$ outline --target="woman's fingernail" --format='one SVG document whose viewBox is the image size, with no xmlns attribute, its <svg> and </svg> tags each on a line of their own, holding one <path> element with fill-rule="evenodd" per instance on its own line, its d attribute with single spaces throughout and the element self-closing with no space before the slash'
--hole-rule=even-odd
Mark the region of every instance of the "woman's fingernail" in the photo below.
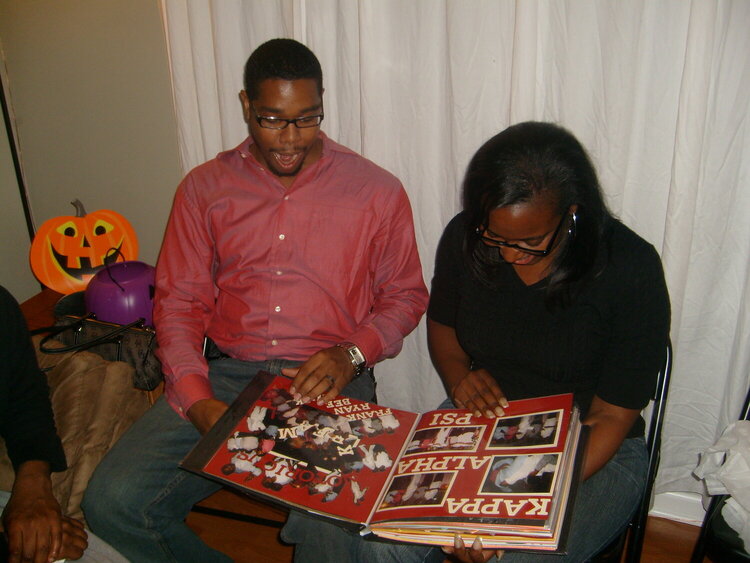
<svg viewBox="0 0 750 563">
<path fill-rule="evenodd" d="M 475 550 L 482 550 L 482 545 L 481 538 L 477 536 L 474 541 L 472 545 L 472 549 Z"/>
</svg>

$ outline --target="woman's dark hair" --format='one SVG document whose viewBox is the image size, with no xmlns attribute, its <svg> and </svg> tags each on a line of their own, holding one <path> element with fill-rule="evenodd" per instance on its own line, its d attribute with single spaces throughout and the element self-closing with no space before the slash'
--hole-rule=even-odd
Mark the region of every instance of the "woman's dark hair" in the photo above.
<svg viewBox="0 0 750 563">
<path fill-rule="evenodd" d="M 546 300 L 549 306 L 565 305 L 575 293 L 577 288 L 589 275 L 593 275 L 603 238 L 604 229 L 611 215 L 605 204 L 594 168 L 584 148 L 568 130 L 550 123 L 536 122 L 525 122 L 509 127 L 489 140 L 476 152 L 469 165 L 463 185 L 463 203 L 467 218 L 464 249 L 469 266 L 481 280 L 491 285 L 493 278 L 493 270 L 501 264 L 497 250 L 484 245 L 476 234 L 476 228 L 488 226 L 490 212 L 498 208 L 530 201 L 538 196 L 551 197 L 561 214 L 566 213 L 572 204 L 577 206 L 575 222 L 570 223 L 571 235 L 565 239 L 555 256 L 548 280 Z"/>
<path fill-rule="evenodd" d="M 318 92 L 322 96 L 323 88 L 321 66 L 315 54 L 306 46 L 292 39 L 278 38 L 267 41 L 255 49 L 246 62 L 244 70 L 244 87 L 250 100 L 256 99 L 258 95 L 258 86 L 263 80 L 270 79 L 297 80 L 302 79 L 313 79 L 317 82 Z"/>
</svg>

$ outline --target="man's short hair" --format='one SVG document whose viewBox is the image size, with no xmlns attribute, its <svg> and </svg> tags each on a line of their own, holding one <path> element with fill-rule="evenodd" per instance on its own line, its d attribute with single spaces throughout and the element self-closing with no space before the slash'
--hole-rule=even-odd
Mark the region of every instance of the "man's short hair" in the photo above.
<svg viewBox="0 0 750 563">
<path fill-rule="evenodd" d="M 292 39 L 282 38 L 276 38 L 268 41 L 257 47 L 247 60 L 244 71 L 244 87 L 250 100 L 256 99 L 258 95 L 258 86 L 263 80 L 270 79 L 296 80 L 301 79 L 312 79 L 316 81 L 320 96 L 323 90 L 321 66 L 315 54 L 306 46 Z"/>
</svg>

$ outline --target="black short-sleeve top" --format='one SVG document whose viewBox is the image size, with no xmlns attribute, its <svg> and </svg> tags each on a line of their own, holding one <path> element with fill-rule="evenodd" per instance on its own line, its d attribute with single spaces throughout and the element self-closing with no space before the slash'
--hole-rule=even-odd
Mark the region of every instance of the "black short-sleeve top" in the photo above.
<svg viewBox="0 0 750 563">
<path fill-rule="evenodd" d="M 472 360 L 473 367 L 487 369 L 496 379 L 509 400 L 572 392 L 585 417 L 594 395 L 612 404 L 631 409 L 643 409 L 653 392 L 656 376 L 663 363 L 670 323 L 670 304 L 660 258 L 653 247 L 616 219 L 609 222 L 600 252 L 598 274 L 589 279 L 566 307 L 549 308 L 545 302 L 546 279 L 527 287 L 510 264 L 501 264 L 491 286 L 477 279 L 467 267 L 463 252 L 465 214 L 461 213 L 448 224 L 439 244 L 428 315 L 430 319 L 455 329 L 459 343 Z M 629 437 L 643 435 L 643 422 L 640 418 L 630 432 Z"/>
<path fill-rule="evenodd" d="M 5 441 L 8 453 L 15 471 L 26 461 L 48 461 L 53 472 L 66 470 L 66 461 L 61 442 L 57 434 L 50 402 L 47 381 L 38 366 L 35 353 L 23 315 L 14 297 L 5 288 L 0 287 L 0 388 L 0 435 Z"/>
</svg>

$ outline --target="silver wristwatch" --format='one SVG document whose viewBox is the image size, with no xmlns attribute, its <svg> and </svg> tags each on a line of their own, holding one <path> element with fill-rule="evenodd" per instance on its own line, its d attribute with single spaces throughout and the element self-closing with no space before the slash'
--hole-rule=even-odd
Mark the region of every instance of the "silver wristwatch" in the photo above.
<svg viewBox="0 0 750 563">
<path fill-rule="evenodd" d="M 345 350 L 349 356 L 351 362 L 355 369 L 353 378 L 359 376 L 366 365 L 366 359 L 358 347 L 354 344 L 350 342 L 342 342 L 335 345 Z"/>
</svg>

